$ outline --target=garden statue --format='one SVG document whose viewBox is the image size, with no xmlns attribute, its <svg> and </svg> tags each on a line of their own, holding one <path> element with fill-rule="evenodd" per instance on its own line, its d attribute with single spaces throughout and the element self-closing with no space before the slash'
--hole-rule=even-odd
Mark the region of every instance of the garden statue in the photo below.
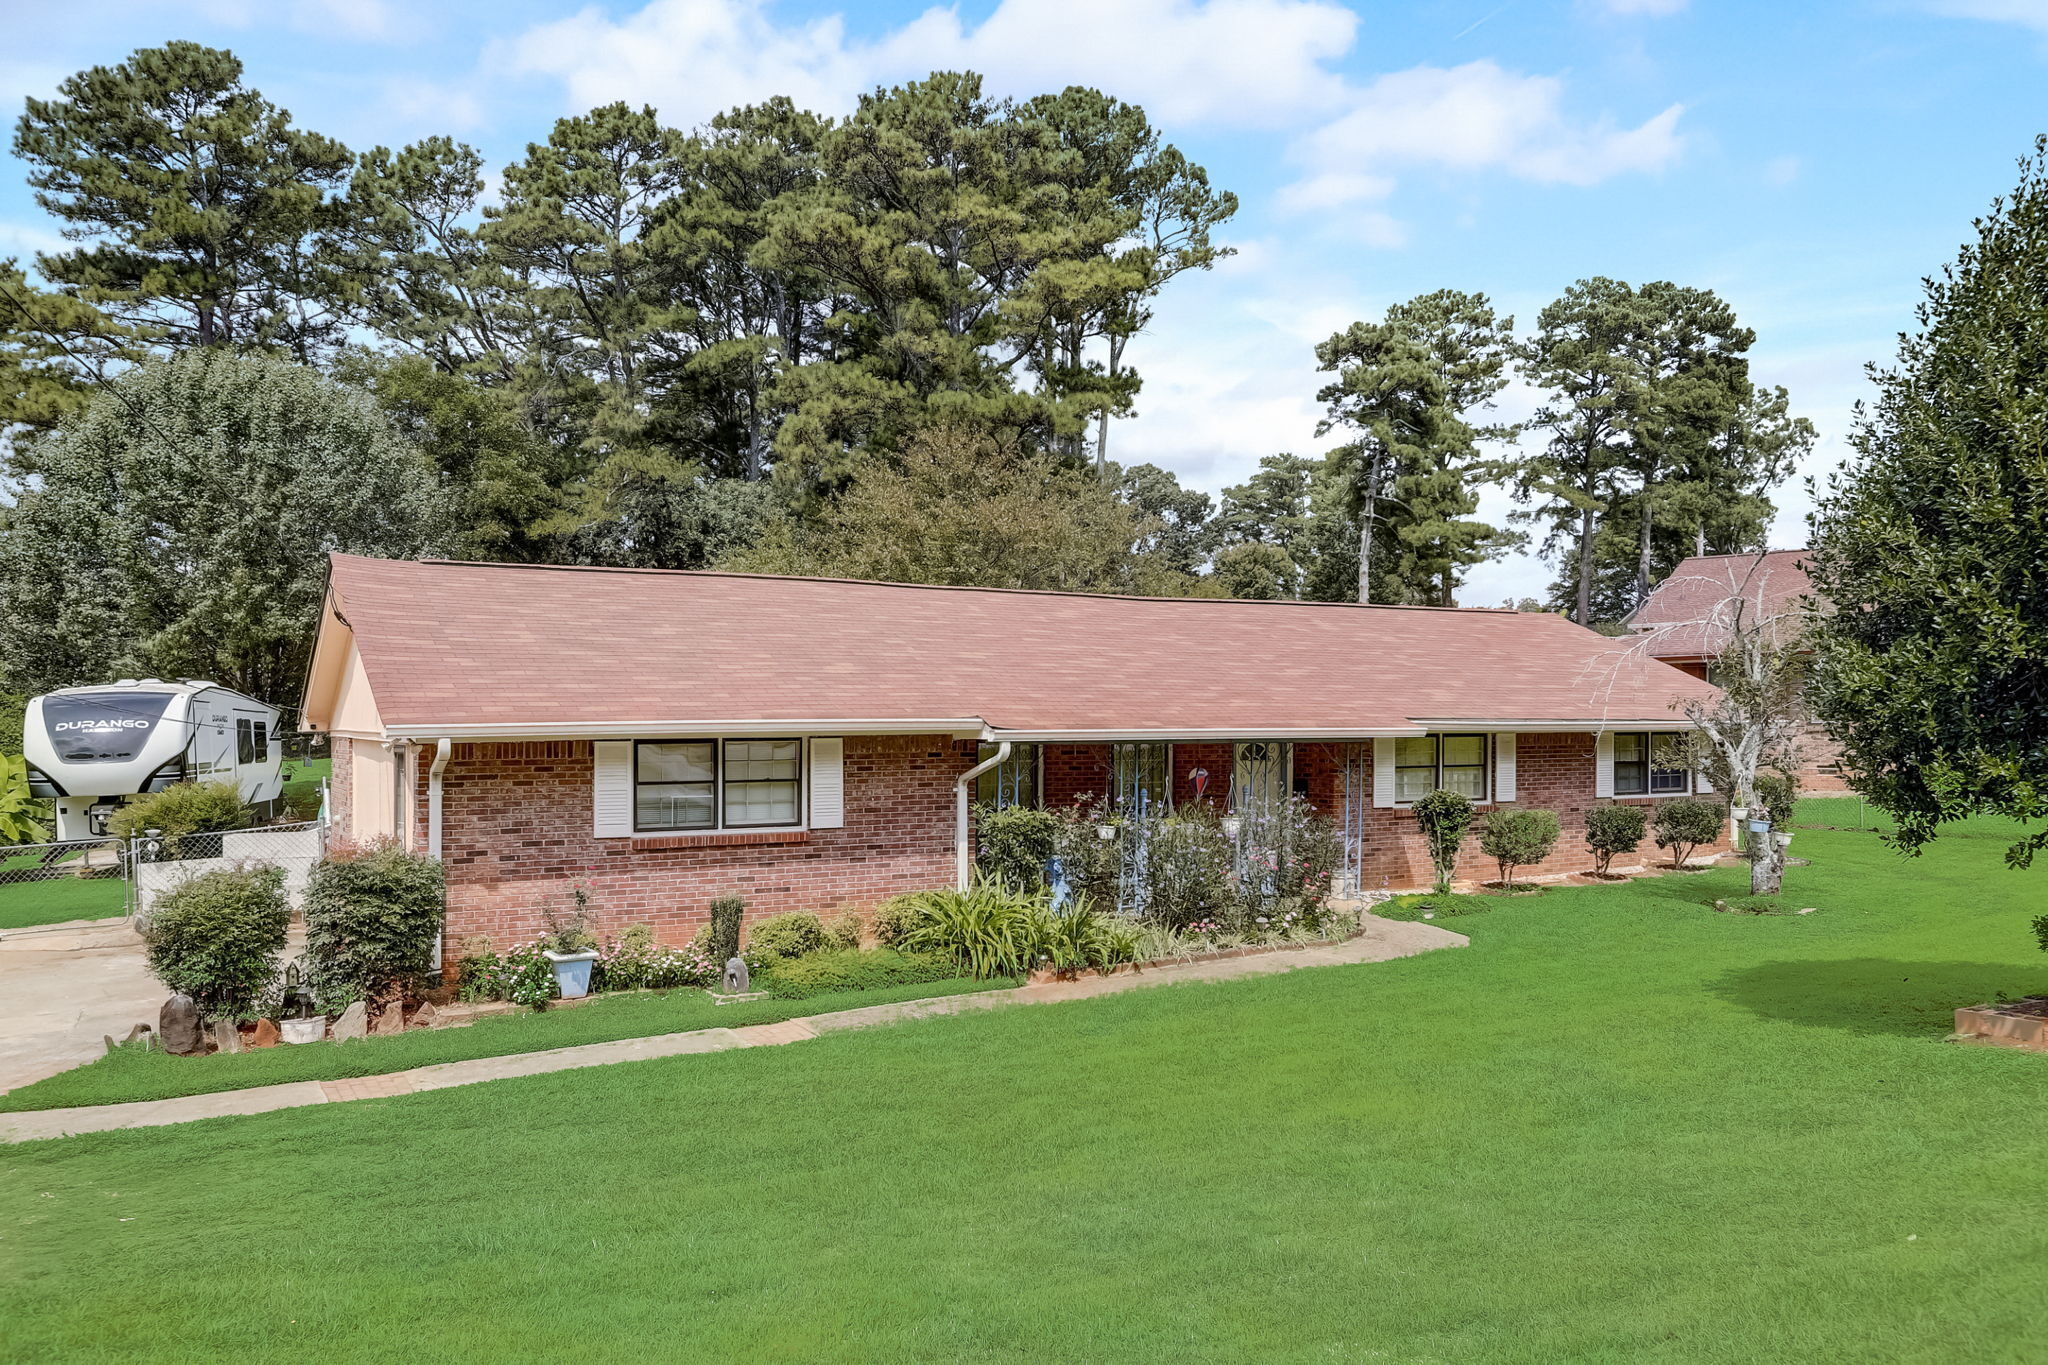
<svg viewBox="0 0 2048 1365">
<path fill-rule="evenodd" d="M 163 1048 L 174 1055 L 185 1055 L 201 1050 L 199 1013 L 193 998 L 181 992 L 170 997 L 160 1011 L 159 1032 Z"/>
<path fill-rule="evenodd" d="M 726 994 L 733 995 L 747 994 L 750 990 L 750 973 L 747 965 L 741 956 L 735 955 L 728 960 L 725 966 L 723 981 Z"/>
</svg>

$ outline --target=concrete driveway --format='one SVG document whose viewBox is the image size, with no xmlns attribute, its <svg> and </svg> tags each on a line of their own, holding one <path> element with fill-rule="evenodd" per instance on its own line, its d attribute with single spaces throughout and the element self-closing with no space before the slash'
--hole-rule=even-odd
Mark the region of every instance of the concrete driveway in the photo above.
<svg viewBox="0 0 2048 1365">
<path fill-rule="evenodd" d="M 154 1028 L 167 990 L 149 974 L 139 936 L 122 919 L 71 922 L 0 933 L 0 1093 L 90 1061 L 104 1053 L 106 1034 L 121 1039 L 135 1023 L 146 1022 Z"/>
</svg>

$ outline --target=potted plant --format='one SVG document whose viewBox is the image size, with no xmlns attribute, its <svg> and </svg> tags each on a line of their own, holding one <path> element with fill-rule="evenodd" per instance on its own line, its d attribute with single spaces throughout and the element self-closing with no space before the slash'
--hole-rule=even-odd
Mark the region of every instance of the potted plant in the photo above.
<svg viewBox="0 0 2048 1365">
<path fill-rule="evenodd" d="M 589 994 L 593 966 L 599 955 L 599 941 L 592 929 L 588 889 L 580 884 L 573 889 L 574 910 L 564 917 L 551 907 L 545 911 L 548 929 L 542 937 L 542 954 L 552 966 L 560 999 L 577 999 Z"/>
</svg>

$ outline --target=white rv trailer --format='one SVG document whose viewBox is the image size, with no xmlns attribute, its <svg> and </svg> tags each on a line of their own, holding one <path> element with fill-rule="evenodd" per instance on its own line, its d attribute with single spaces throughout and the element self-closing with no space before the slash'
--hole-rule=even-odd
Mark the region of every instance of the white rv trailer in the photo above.
<svg viewBox="0 0 2048 1365">
<path fill-rule="evenodd" d="M 24 718 L 23 743 L 32 795 L 55 799 L 58 840 L 86 840 L 105 836 L 108 817 L 128 799 L 182 782 L 232 781 L 262 819 L 274 814 L 283 789 L 279 709 L 210 682 L 123 679 L 113 684 L 60 689 L 29 700 Z"/>
</svg>

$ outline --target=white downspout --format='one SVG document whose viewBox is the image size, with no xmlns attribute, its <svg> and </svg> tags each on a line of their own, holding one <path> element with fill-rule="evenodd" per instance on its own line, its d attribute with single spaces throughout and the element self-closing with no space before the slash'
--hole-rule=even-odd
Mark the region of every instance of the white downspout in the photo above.
<svg viewBox="0 0 2048 1365">
<path fill-rule="evenodd" d="M 452 753 L 453 742 L 451 738 L 443 737 L 435 741 L 435 754 L 429 770 L 428 783 L 428 801 L 427 856 L 439 860 L 442 849 L 443 803 L 443 773 Z M 437 972 L 441 969 L 445 925 L 444 932 L 436 935 L 434 947 L 433 968 Z"/>
<path fill-rule="evenodd" d="M 956 780 L 956 873 L 957 889 L 965 893 L 971 883 L 971 859 L 969 849 L 969 807 L 968 792 L 970 784 L 982 774 L 1004 762 L 1011 755 L 1012 743 L 1006 740 L 1000 742 L 995 754 L 961 774 Z"/>
</svg>

